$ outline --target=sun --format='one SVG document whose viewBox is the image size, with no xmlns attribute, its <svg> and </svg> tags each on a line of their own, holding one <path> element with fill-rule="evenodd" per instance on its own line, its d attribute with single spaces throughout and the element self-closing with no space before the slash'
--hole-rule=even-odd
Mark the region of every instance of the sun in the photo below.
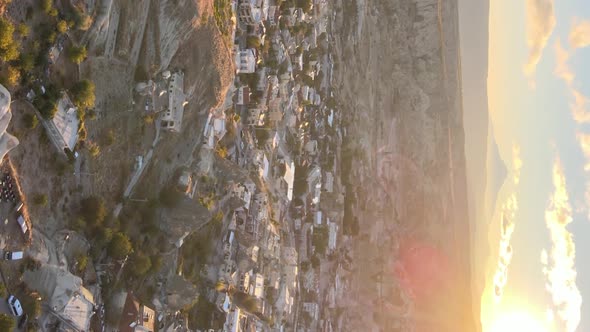
<svg viewBox="0 0 590 332">
<path fill-rule="evenodd" d="M 543 323 L 539 320 L 528 314 L 524 313 L 513 312 L 502 315 L 495 320 L 492 325 L 488 332 L 519 332 L 523 331 L 530 332 L 550 332 L 549 328 L 545 327 Z"/>
</svg>

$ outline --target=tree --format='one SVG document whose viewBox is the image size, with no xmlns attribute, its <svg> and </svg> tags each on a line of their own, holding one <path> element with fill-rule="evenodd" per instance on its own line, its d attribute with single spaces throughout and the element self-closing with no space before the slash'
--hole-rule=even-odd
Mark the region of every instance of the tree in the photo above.
<svg viewBox="0 0 590 332">
<path fill-rule="evenodd" d="M 142 254 L 138 253 L 133 256 L 133 257 L 131 261 L 130 267 L 132 270 L 133 275 L 137 276 L 135 277 L 140 277 L 145 276 L 150 269 L 152 265 L 152 264 L 151 260 L 149 256 Z"/>
<path fill-rule="evenodd" d="M 53 17 L 57 17 L 58 13 L 57 9 L 55 8 L 51 8 L 48 13 L 49 16 Z"/>
<path fill-rule="evenodd" d="M 64 20 L 59 20 L 56 27 L 58 33 L 65 33 L 69 27 L 67 22 Z"/>
<path fill-rule="evenodd" d="M 162 256 L 159 254 L 155 254 L 150 257 L 151 263 L 150 273 L 156 273 L 161 269 L 163 262 Z"/>
<path fill-rule="evenodd" d="M 121 259 L 128 255 L 132 250 L 132 245 L 127 235 L 123 233 L 119 232 L 114 234 L 110 243 L 107 249 L 110 256 L 116 259 Z"/>
<path fill-rule="evenodd" d="M 18 59 L 19 53 L 18 48 L 19 46 L 17 42 L 13 39 L 13 35 L 15 30 L 14 25 L 8 20 L 4 18 L 0 18 L 0 59 L 6 62 Z"/>
<path fill-rule="evenodd" d="M 76 64 L 80 64 L 83 60 L 84 61 L 87 56 L 87 49 L 83 46 L 77 46 L 73 45 L 68 48 L 67 53 L 69 60 Z"/>
<path fill-rule="evenodd" d="M 258 302 L 255 297 L 246 293 L 242 292 L 236 292 L 233 299 L 235 304 L 239 307 L 251 313 L 256 313 L 260 311 L 259 307 Z"/>
<path fill-rule="evenodd" d="M 10 86 L 16 86 L 21 78 L 20 71 L 16 68 L 12 66 L 8 66 L 6 70 L 6 83 Z"/>
<path fill-rule="evenodd" d="M 72 99 L 74 103 L 77 107 L 85 109 L 93 107 L 95 103 L 95 87 L 94 83 L 89 80 L 85 79 L 76 83 L 71 89 L 72 95 Z"/>
<path fill-rule="evenodd" d="M 138 65 L 135 70 L 134 76 L 134 80 L 137 82 L 144 82 L 149 80 L 149 75 L 147 71 L 143 65 Z"/>
<path fill-rule="evenodd" d="M 103 199 L 95 196 L 91 196 L 86 198 L 81 201 L 81 206 L 80 213 L 85 220 L 91 227 L 95 227 L 101 225 L 106 217 L 107 213 L 105 203 Z"/>
<path fill-rule="evenodd" d="M 33 54 L 29 53 L 24 53 L 20 55 L 18 63 L 21 70 L 26 73 L 26 72 L 30 72 L 34 67 L 35 63 L 35 58 Z"/>
<path fill-rule="evenodd" d="M 88 150 L 91 156 L 93 157 L 97 157 L 100 153 L 100 149 L 99 145 L 93 142 L 88 142 L 87 145 Z"/>
<path fill-rule="evenodd" d="M 48 203 L 48 198 L 46 194 L 36 194 L 34 197 L 34 204 L 40 206 L 46 206 Z"/>
<path fill-rule="evenodd" d="M 246 42 L 247 40 L 247 46 L 248 48 L 252 48 L 259 49 L 261 46 L 261 42 L 258 36 L 248 36 Z"/>
<path fill-rule="evenodd" d="M 88 256 L 84 253 L 81 252 L 77 254 L 75 260 L 76 260 L 76 264 L 77 272 L 80 273 L 84 272 L 86 269 L 88 262 Z"/>
<path fill-rule="evenodd" d="M 0 314 L 0 330 L 3 331 L 12 331 L 15 327 L 15 322 L 14 318 L 5 314 Z"/>
<path fill-rule="evenodd" d="M 18 25 L 16 29 L 17 33 L 22 37 L 27 37 L 29 34 L 29 28 L 26 24 L 22 23 Z"/>
<path fill-rule="evenodd" d="M 41 6 L 42 11 L 48 14 L 53 7 L 53 0 L 41 0 L 40 6 Z"/>
</svg>

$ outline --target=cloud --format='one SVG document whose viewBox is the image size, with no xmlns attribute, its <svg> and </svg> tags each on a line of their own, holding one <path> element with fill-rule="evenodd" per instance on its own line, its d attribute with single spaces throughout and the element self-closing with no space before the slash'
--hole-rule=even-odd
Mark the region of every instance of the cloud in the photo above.
<svg viewBox="0 0 590 332">
<path fill-rule="evenodd" d="M 556 25 L 556 20 L 554 10 L 554 0 L 526 0 L 527 22 L 527 42 L 529 50 L 529 56 L 527 62 L 524 67 L 525 74 L 530 77 L 535 75 L 536 68 L 542 56 L 543 51 L 546 46 L 551 35 Z"/>
<path fill-rule="evenodd" d="M 575 21 L 570 31 L 569 36 L 569 41 L 571 46 L 575 48 L 581 48 L 585 47 L 590 46 L 590 21 Z"/>
<path fill-rule="evenodd" d="M 570 58 L 570 53 L 565 49 L 563 47 L 559 38 L 554 45 L 554 49 L 556 57 L 557 64 L 554 72 L 556 76 L 562 79 L 566 82 L 568 86 L 572 86 L 575 76 L 575 75 L 569 66 L 568 62 Z"/>
<path fill-rule="evenodd" d="M 584 166 L 584 170 L 586 171 L 590 171 L 590 134 L 587 134 L 579 132 L 577 135 L 577 139 L 581 149 L 584 155 L 587 162 Z"/>
<path fill-rule="evenodd" d="M 501 208 L 501 233 L 498 256 L 498 260 L 493 279 L 494 283 L 494 294 L 497 301 L 501 299 L 503 292 L 508 280 L 508 269 L 512 260 L 513 253 L 511 244 L 511 240 L 515 227 L 515 216 L 518 209 L 518 202 L 515 193 L 512 193 L 503 204 Z"/>
<path fill-rule="evenodd" d="M 562 45 L 559 39 L 555 43 L 554 48 L 556 59 L 556 66 L 554 70 L 554 74 L 565 82 L 568 88 L 571 98 L 570 104 L 569 104 L 573 119 L 579 124 L 590 123 L 590 113 L 587 106 L 590 105 L 590 99 L 587 97 L 574 86 L 574 81 L 576 76 L 569 66 L 568 62 L 571 56 L 571 52 L 565 49 Z"/>
<path fill-rule="evenodd" d="M 572 234 L 567 230 L 567 226 L 572 222 L 572 211 L 567 191 L 565 178 L 560 160 L 556 158 L 554 162 L 552 178 L 553 178 L 554 191 L 551 197 L 549 205 L 545 212 L 545 222 L 550 234 L 551 244 L 551 249 L 541 251 L 541 261 L 543 265 L 543 272 L 546 278 L 546 289 L 550 293 L 553 303 L 552 311 L 558 324 L 562 325 L 564 331 L 574 332 L 580 322 L 582 298 L 576 284 L 575 253 L 575 245 Z"/>
<path fill-rule="evenodd" d="M 513 145 L 512 150 L 512 160 L 513 174 L 513 178 L 515 185 L 519 184 L 522 165 L 523 164 L 522 160 L 520 156 L 520 146 L 516 145 Z"/>
<path fill-rule="evenodd" d="M 588 106 L 590 103 L 590 99 L 578 90 L 573 87 L 571 93 L 572 93 L 573 99 L 570 103 L 570 107 L 572 112 L 572 115 L 575 121 L 580 124 L 583 123 L 590 123 L 590 113 L 588 110 Z"/>
</svg>

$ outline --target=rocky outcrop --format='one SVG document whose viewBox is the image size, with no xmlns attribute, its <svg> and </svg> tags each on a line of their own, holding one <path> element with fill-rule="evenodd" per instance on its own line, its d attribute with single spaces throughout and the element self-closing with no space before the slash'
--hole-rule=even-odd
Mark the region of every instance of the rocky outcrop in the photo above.
<svg viewBox="0 0 590 332">
<path fill-rule="evenodd" d="M 12 114 L 10 110 L 11 96 L 8 90 L 4 86 L 0 85 L 0 160 L 2 160 L 7 153 L 18 145 L 19 143 L 18 139 L 10 134 L 6 132 L 6 130 L 12 117 Z"/>
</svg>

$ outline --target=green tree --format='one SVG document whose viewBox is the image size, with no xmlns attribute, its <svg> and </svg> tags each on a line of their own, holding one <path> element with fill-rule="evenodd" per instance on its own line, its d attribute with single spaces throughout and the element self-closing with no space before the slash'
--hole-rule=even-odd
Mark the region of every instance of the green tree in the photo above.
<svg viewBox="0 0 590 332">
<path fill-rule="evenodd" d="M 116 259 L 121 259 L 128 255 L 132 250 L 132 245 L 127 235 L 123 233 L 119 232 L 114 234 L 111 240 L 107 249 L 110 256 Z"/>
<path fill-rule="evenodd" d="M 5 314 L 0 314 L 0 330 L 3 331 L 12 331 L 15 327 L 15 322 L 14 318 Z"/>
<path fill-rule="evenodd" d="M 55 8 L 51 8 L 48 13 L 49 16 L 53 17 L 57 17 L 58 13 L 57 9 Z"/>
<path fill-rule="evenodd" d="M 84 199 L 81 202 L 80 214 L 88 224 L 92 227 L 96 227 L 101 225 L 106 217 L 107 213 L 105 203 L 103 199 L 95 196 L 91 196 Z"/>
<path fill-rule="evenodd" d="M 53 0 L 41 0 L 40 4 L 41 8 L 42 11 L 48 14 L 53 7 Z"/>
<path fill-rule="evenodd" d="M 67 31 L 69 27 L 67 22 L 64 20 L 59 20 L 56 26 L 57 32 L 61 34 L 66 32 Z"/>
<path fill-rule="evenodd" d="M 48 198 L 46 194 L 36 194 L 34 197 L 34 204 L 40 206 L 46 206 L 48 203 Z"/>
<path fill-rule="evenodd" d="M 29 34 L 29 28 L 26 24 L 22 23 L 16 27 L 16 29 L 17 33 L 22 37 L 27 37 Z"/>
<path fill-rule="evenodd" d="M 136 253 L 132 258 L 131 262 L 130 267 L 132 270 L 133 275 L 137 277 L 141 277 L 145 276 L 150 269 L 152 265 L 152 263 L 150 257 L 146 255 L 138 253 Z"/>
<path fill-rule="evenodd" d="M 251 295 L 248 294 L 243 292 L 236 292 L 233 297 L 234 303 L 239 307 L 251 313 L 256 313 L 260 311 L 260 308 L 257 299 Z"/>
<path fill-rule="evenodd" d="M 151 267 L 150 269 L 151 273 L 156 273 L 161 269 L 163 262 L 162 256 L 159 254 L 155 254 L 150 257 L 151 263 Z"/>
<path fill-rule="evenodd" d="M 246 42 L 247 40 L 247 46 L 248 48 L 252 48 L 259 49 L 261 46 L 261 42 L 258 36 L 248 36 Z"/>
<path fill-rule="evenodd" d="M 91 156 L 94 157 L 96 157 L 101 153 L 99 145 L 93 142 L 88 142 L 87 145 L 88 150 Z"/>
<path fill-rule="evenodd" d="M 15 60 L 19 57 L 19 53 L 18 49 L 19 47 L 18 43 L 14 40 L 13 36 L 15 29 L 13 24 L 8 20 L 4 18 L 0 18 L 0 59 L 6 62 L 10 61 Z"/>
<path fill-rule="evenodd" d="M 78 82 L 73 86 L 71 90 L 72 94 L 72 99 L 75 105 L 80 108 L 84 109 L 93 107 L 95 103 L 95 87 L 94 83 L 89 80 L 85 79 Z"/>
<path fill-rule="evenodd" d="M 16 68 L 12 66 L 8 66 L 6 70 L 6 83 L 10 86 L 16 86 L 21 78 L 20 71 Z"/>
<path fill-rule="evenodd" d="M 26 73 L 26 72 L 30 72 L 34 67 L 35 63 L 35 58 L 33 54 L 29 53 L 20 54 L 18 64 L 21 70 Z"/>
<path fill-rule="evenodd" d="M 79 64 L 86 59 L 87 55 L 87 49 L 83 46 L 77 46 L 73 45 L 68 48 L 67 53 L 69 60 L 76 64 Z"/>
<path fill-rule="evenodd" d="M 86 270 L 86 269 L 88 262 L 88 256 L 84 253 L 81 252 L 77 254 L 75 259 L 76 261 L 77 272 L 80 273 L 81 273 Z"/>
</svg>

